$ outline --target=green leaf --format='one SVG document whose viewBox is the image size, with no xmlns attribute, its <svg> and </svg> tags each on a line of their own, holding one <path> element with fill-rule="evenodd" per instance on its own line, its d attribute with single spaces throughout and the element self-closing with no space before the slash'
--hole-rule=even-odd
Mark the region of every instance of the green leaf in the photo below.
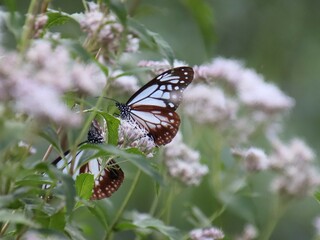
<svg viewBox="0 0 320 240">
<path fill-rule="evenodd" d="M 49 217 L 49 227 L 50 229 L 54 229 L 62 231 L 64 230 L 66 223 L 65 215 L 65 211 L 60 211 L 55 214 Z"/>
<path fill-rule="evenodd" d="M 60 43 L 68 48 L 68 49 L 72 54 L 78 58 L 82 58 L 80 59 L 84 61 L 84 62 L 88 62 L 92 61 L 92 55 L 88 53 L 86 49 L 83 46 L 83 45 L 76 40 L 66 39 L 62 39 L 64 40 L 59 40 L 59 44 Z"/>
<path fill-rule="evenodd" d="M 88 200 L 89 200 L 92 195 L 92 190 L 94 186 L 94 177 L 92 174 L 84 173 L 83 174 L 79 174 L 76 179 L 75 183 L 77 195 L 81 198 Z"/>
<path fill-rule="evenodd" d="M 99 114 L 103 116 L 107 123 L 108 131 L 108 144 L 115 145 L 119 144 L 118 143 L 118 130 L 120 123 L 119 119 L 118 119 L 111 115 L 105 112 L 100 111 Z"/>
<path fill-rule="evenodd" d="M 202 37 L 208 53 L 208 56 L 212 56 L 210 55 L 215 52 L 213 48 L 215 44 L 216 39 L 214 31 L 214 15 L 212 11 L 212 7 L 205 1 L 203 0 L 181 0 L 182 4 L 183 2 L 192 15 L 200 30 L 202 35 Z"/>
<path fill-rule="evenodd" d="M 50 143 L 58 152 L 62 152 L 62 150 L 60 148 L 59 141 L 59 137 L 55 131 L 50 127 L 47 128 L 39 134 L 39 135 Z"/>
<path fill-rule="evenodd" d="M 98 149 L 103 152 L 107 155 L 115 155 L 113 156 L 118 157 L 121 159 L 130 161 L 132 163 L 146 174 L 153 178 L 156 181 L 161 185 L 164 185 L 164 181 L 162 177 L 157 170 L 155 170 L 151 163 L 152 163 L 150 159 L 148 159 L 137 149 L 131 149 L 123 150 L 111 145 L 91 145 L 90 148 L 94 149 Z M 84 150 L 85 148 L 87 146 L 84 146 Z"/>
<path fill-rule="evenodd" d="M 4 209 L 0 210 L 0 222 L 8 222 L 17 224 L 21 224 L 26 225 L 32 227 L 39 227 L 37 223 L 36 223 L 32 220 L 24 215 L 24 214 L 17 212 L 16 212 L 13 210 L 7 210 Z"/>
<path fill-rule="evenodd" d="M 116 14 L 122 25 L 126 25 L 128 13 L 127 12 L 126 7 L 121 1 L 115 0 L 111 0 L 109 4 L 110 9 Z"/>
<path fill-rule="evenodd" d="M 60 190 L 65 199 L 66 212 L 67 216 L 70 216 L 75 205 L 76 190 L 75 188 L 74 181 L 70 175 L 67 175 L 62 172 L 58 169 L 53 166 L 50 166 L 51 173 L 52 172 L 54 172 L 57 178 L 61 181 L 61 185 L 58 187 L 62 190 Z"/>
<path fill-rule="evenodd" d="M 65 227 L 65 231 L 71 236 L 71 239 L 83 240 L 87 240 L 86 239 L 83 235 L 83 234 L 82 230 L 81 232 L 78 226 L 74 226 L 70 224 L 67 224 L 66 229 Z"/>
<path fill-rule="evenodd" d="M 130 30 L 131 31 L 135 33 L 140 39 L 143 42 L 150 48 L 158 50 L 162 56 L 166 58 L 171 65 L 173 66 L 174 58 L 174 53 L 173 51 L 167 42 L 158 34 L 149 30 L 144 26 L 135 20 L 131 18 L 128 18 L 128 26 Z"/>
<path fill-rule="evenodd" d="M 46 22 L 46 27 L 48 28 L 59 25 L 62 25 L 72 20 L 73 22 L 74 20 L 69 14 L 62 12 L 52 11 L 51 9 L 51 11 L 47 13 L 48 19 L 47 24 Z"/>
<path fill-rule="evenodd" d="M 182 239 L 182 236 L 179 230 L 174 227 L 165 225 L 161 220 L 152 217 L 151 215 L 147 214 L 141 214 L 136 212 L 132 212 L 130 218 L 131 222 L 127 221 L 122 222 L 117 225 L 117 229 L 118 228 L 122 230 L 132 230 L 136 229 L 136 230 L 144 232 L 147 234 L 151 231 L 147 231 L 149 230 L 155 230 L 161 233 L 165 236 L 167 237 L 171 240 L 177 240 Z"/>
<path fill-rule="evenodd" d="M 319 202 L 317 203 L 320 203 L 320 191 L 316 191 L 314 194 L 315 199 Z"/>
</svg>

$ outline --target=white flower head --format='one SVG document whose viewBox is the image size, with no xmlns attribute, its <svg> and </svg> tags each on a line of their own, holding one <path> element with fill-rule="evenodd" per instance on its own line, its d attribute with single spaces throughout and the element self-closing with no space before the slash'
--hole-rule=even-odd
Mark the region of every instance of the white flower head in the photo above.
<svg viewBox="0 0 320 240">
<path fill-rule="evenodd" d="M 241 150 L 233 149 L 232 152 L 235 155 L 241 156 L 244 160 L 245 166 L 248 171 L 262 171 L 268 169 L 270 163 L 268 158 L 265 152 L 261 149 L 253 147 L 250 148 L 245 150 Z"/>
<path fill-rule="evenodd" d="M 137 148 L 142 152 L 149 156 L 147 157 L 152 157 L 152 154 L 151 154 L 153 150 L 156 146 L 154 140 L 148 134 L 146 130 L 133 121 L 130 121 L 121 119 L 119 128 L 118 133 L 118 144 L 120 148 L 126 148 L 130 147 Z"/>
<path fill-rule="evenodd" d="M 201 182 L 203 176 L 207 174 L 209 170 L 207 166 L 200 163 L 200 156 L 199 152 L 192 149 L 182 142 L 182 137 L 179 131 L 177 135 L 173 141 L 164 147 L 165 153 L 165 164 L 167 168 L 169 175 L 174 178 L 177 179 L 184 184 L 188 186 L 198 186 Z"/>
<path fill-rule="evenodd" d="M 233 118 L 237 111 L 237 106 L 236 102 L 226 97 L 224 93 L 220 88 L 207 86 L 203 84 L 197 84 L 191 86 L 185 91 L 183 101 L 184 102 L 183 109 L 187 115 L 199 123 L 206 124 L 212 124 L 223 123 L 227 120 Z"/>
<path fill-rule="evenodd" d="M 111 85 L 116 92 L 120 92 L 121 94 L 126 93 L 132 94 L 138 90 L 139 88 L 138 81 L 136 77 L 127 75 L 123 75 L 123 72 L 119 70 L 117 70 L 112 73 L 112 77 L 116 79 L 113 81 L 112 81 Z"/>
<path fill-rule="evenodd" d="M 195 229 L 190 232 L 189 235 L 191 239 L 192 240 L 213 240 L 222 239 L 224 238 L 224 234 L 223 231 L 215 227 L 211 227 L 209 228 Z"/>
<path fill-rule="evenodd" d="M 168 61 L 167 60 L 157 61 L 152 61 L 142 60 L 144 61 L 140 61 L 138 64 L 139 67 L 144 67 L 148 68 L 156 75 L 158 75 L 167 70 L 171 69 L 172 67 Z M 174 60 L 173 67 L 174 68 L 184 66 L 186 66 L 189 65 L 184 62 L 179 60 Z"/>
<path fill-rule="evenodd" d="M 271 189 L 275 192 L 293 197 L 298 197 L 305 196 L 312 193 L 316 188 L 320 186 L 320 174 L 318 170 L 312 165 L 312 161 L 315 157 L 314 152 L 300 139 L 297 138 L 290 141 L 289 144 L 285 144 L 278 140 L 273 140 L 274 153 L 270 155 L 271 163 L 271 167 L 279 172 L 278 176 L 275 178 L 271 184 Z"/>
</svg>

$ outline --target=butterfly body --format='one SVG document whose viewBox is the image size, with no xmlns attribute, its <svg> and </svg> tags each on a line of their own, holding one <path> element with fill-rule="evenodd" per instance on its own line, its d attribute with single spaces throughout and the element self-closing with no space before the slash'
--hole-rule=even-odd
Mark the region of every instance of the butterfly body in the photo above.
<svg viewBox="0 0 320 240">
<path fill-rule="evenodd" d="M 175 112 L 182 100 L 182 94 L 185 89 L 192 81 L 194 73 L 192 68 L 188 67 L 179 67 L 167 71 L 159 75 L 153 79 L 136 92 L 125 104 L 121 103 L 115 103 L 120 112 L 120 118 L 128 121 L 132 121 L 138 124 L 139 126 L 147 131 L 148 135 L 152 137 L 156 145 L 164 145 L 172 141 L 178 131 L 180 124 L 180 116 Z"/>
</svg>

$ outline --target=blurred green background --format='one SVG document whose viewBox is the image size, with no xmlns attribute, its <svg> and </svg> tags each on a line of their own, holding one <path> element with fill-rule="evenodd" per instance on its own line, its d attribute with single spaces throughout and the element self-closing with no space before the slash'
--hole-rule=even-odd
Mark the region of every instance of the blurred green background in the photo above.
<svg viewBox="0 0 320 240">
<path fill-rule="evenodd" d="M 284 92 L 296 100 L 296 105 L 286 120 L 286 137 L 298 136 L 304 139 L 317 153 L 320 145 L 319 131 L 320 113 L 319 108 L 320 96 L 319 92 L 320 86 L 320 27 L 320 1 L 314 0 L 305 1 L 299 0 L 206 0 L 133 0 L 125 2 L 134 18 L 145 24 L 147 28 L 161 35 L 169 44 L 175 52 L 177 59 L 183 60 L 192 65 L 198 65 L 209 61 L 213 58 L 218 56 L 242 60 L 248 68 L 252 68 L 263 75 L 267 81 L 275 82 Z M 315 200 L 310 198 L 296 203 L 290 208 L 277 227 L 273 239 L 311 239 L 313 235 L 312 219 L 319 213 L 319 207 Z M 206 199 L 197 199 L 197 191 L 199 196 L 204 197 L 208 187 L 204 186 L 200 189 L 193 189 L 192 195 L 187 188 L 176 202 L 181 202 L 188 198 L 201 205 L 202 210 L 211 212 L 216 208 L 214 200 L 211 195 Z M 131 207 L 140 211 L 147 211 L 152 200 L 149 195 L 141 199 L 147 189 L 152 189 L 153 185 L 149 177 L 143 176 L 140 181 L 144 182 L 135 193 L 132 199 L 139 199 L 143 201 L 133 201 Z M 53 8 L 72 13 L 76 11 L 83 11 L 81 1 L 74 1 L 57 0 L 52 2 Z M 228 231 L 240 232 L 243 227 L 236 224 L 241 221 L 227 212 L 224 223 L 219 222 Z M 117 205 L 126 194 L 123 190 L 117 194 L 112 202 Z M 16 1 L 17 7 L 26 11 L 29 1 Z M 124 188 L 128 188 L 133 172 L 126 169 L 127 179 Z M 185 206 L 173 206 L 177 214 L 178 220 L 184 212 L 178 212 Z M 146 54 L 148 58 L 159 59 L 159 55 Z M 88 222 L 88 215 L 83 215 L 84 221 Z M 263 207 L 263 201 L 269 201 L 265 198 L 258 207 Z M 301 227 L 292 229 L 292 225 Z"/>
</svg>

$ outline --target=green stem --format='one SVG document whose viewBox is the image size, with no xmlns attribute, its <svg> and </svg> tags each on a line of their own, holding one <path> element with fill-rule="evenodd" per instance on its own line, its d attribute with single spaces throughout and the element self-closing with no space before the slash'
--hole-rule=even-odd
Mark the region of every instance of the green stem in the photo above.
<svg viewBox="0 0 320 240">
<path fill-rule="evenodd" d="M 110 240 L 112 237 L 112 232 L 115 226 L 118 222 L 124 211 L 124 210 L 128 203 L 136 187 L 141 174 L 141 172 L 139 169 L 131 185 L 131 187 L 128 192 L 125 199 L 124 200 L 112 222 L 108 227 L 106 235 L 105 240 Z"/>
<path fill-rule="evenodd" d="M 41 2 L 38 0 L 31 0 L 28 11 L 25 24 L 23 28 L 23 30 L 22 35 L 20 40 L 20 44 L 19 49 L 20 47 L 20 52 L 23 53 L 25 52 L 29 45 L 30 39 L 31 39 L 34 26 L 35 18 L 36 15 L 38 10 L 38 4 Z"/>
<path fill-rule="evenodd" d="M 284 199 L 280 197 L 280 199 L 277 199 L 275 204 L 273 204 L 273 207 L 269 217 L 268 220 L 267 224 L 261 229 L 263 229 L 259 237 L 259 240 L 266 240 L 270 239 L 271 235 L 273 232 L 279 220 L 283 214 L 286 210 L 289 205 L 287 201 Z"/>
</svg>

